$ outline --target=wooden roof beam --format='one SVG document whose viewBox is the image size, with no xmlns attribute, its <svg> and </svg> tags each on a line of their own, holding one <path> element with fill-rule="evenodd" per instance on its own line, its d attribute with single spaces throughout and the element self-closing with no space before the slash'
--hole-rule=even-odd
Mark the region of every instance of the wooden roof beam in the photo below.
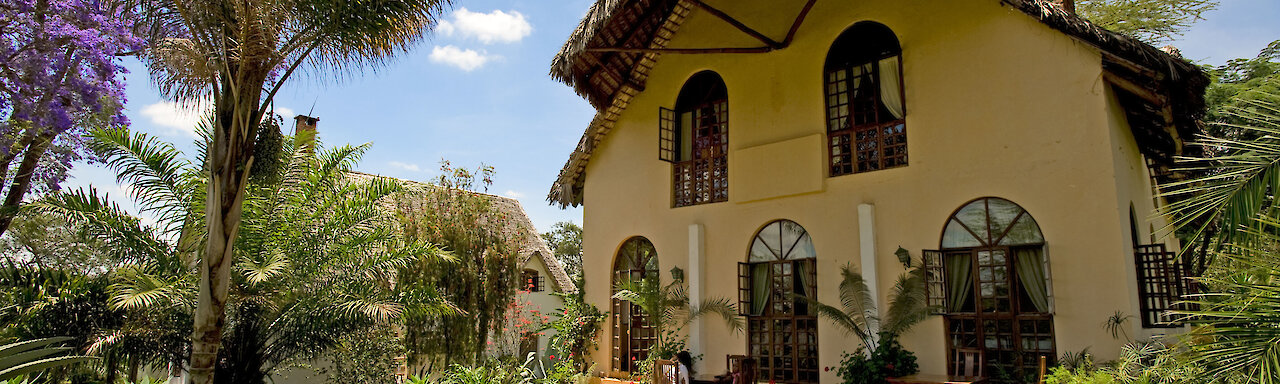
<svg viewBox="0 0 1280 384">
<path fill-rule="evenodd" d="M 766 44 L 766 46 L 776 49 L 780 49 L 783 45 L 760 32 L 748 26 L 722 11 L 707 4 L 701 0 L 686 0 L 694 5 L 724 21 L 732 26 Z"/>
</svg>

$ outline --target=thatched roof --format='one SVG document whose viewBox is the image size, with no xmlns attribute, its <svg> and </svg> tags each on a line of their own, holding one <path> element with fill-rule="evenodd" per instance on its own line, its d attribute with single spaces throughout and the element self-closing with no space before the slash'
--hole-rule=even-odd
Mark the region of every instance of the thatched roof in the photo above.
<svg viewBox="0 0 1280 384">
<path fill-rule="evenodd" d="M 504 222 L 508 227 L 503 230 L 509 234 L 518 234 L 524 238 L 520 241 L 519 258 L 519 263 L 524 266 L 535 256 L 539 258 L 547 268 L 557 291 L 564 292 L 574 292 L 578 289 L 559 261 L 546 243 L 539 235 L 535 227 L 520 203 L 516 200 L 506 197 L 475 192 L 470 192 L 488 198 L 492 203 L 495 211 L 509 219 Z M 409 190 L 440 188 L 435 185 L 410 180 L 396 179 Z M 370 180 L 376 178 L 390 178 L 383 176 L 352 171 L 347 173 L 348 178 L 354 180 Z M 393 203 L 388 203 L 384 208 L 397 209 Z"/>
<path fill-rule="evenodd" d="M 612 128 L 618 117 L 634 96 L 643 90 L 649 72 L 660 55 L 652 51 L 616 51 L 587 49 L 604 47 L 664 49 L 694 5 L 685 0 L 598 0 L 590 9 L 552 62 L 550 76 L 572 87 L 595 107 L 597 112 L 547 195 L 550 203 L 565 206 L 581 204 L 584 172 L 593 151 Z M 1140 88 L 1150 90 L 1159 100 L 1147 97 L 1137 102 L 1122 100 L 1123 104 L 1140 107 L 1128 116 L 1146 156 L 1160 163 L 1159 167 L 1167 171 L 1175 154 L 1184 154 L 1181 139 L 1194 137 L 1200 130 L 1198 122 L 1204 110 L 1203 92 L 1209 81 L 1206 75 L 1195 65 L 1136 39 L 1101 28 L 1047 0 L 999 0 L 1056 30 L 1094 47 L 1104 53 L 1104 66 Z"/>
</svg>

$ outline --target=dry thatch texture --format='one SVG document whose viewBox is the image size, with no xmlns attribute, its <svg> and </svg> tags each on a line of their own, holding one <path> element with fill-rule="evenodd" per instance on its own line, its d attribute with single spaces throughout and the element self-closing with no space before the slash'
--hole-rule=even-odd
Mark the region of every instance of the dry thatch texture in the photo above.
<svg viewBox="0 0 1280 384">
<path fill-rule="evenodd" d="M 631 99 L 643 89 L 649 71 L 656 62 L 657 53 L 589 52 L 590 47 L 663 48 L 676 32 L 692 6 L 682 0 L 598 0 L 588 11 L 578 27 L 552 61 L 550 76 L 572 87 L 598 110 L 548 194 L 548 201 L 563 207 L 580 205 L 582 201 L 583 174 L 593 151 L 612 128 L 619 114 L 628 106 Z M 1165 96 L 1174 113 L 1173 119 L 1179 138 L 1192 138 L 1200 131 L 1198 121 L 1204 110 L 1203 92 L 1209 81 L 1206 75 L 1195 65 L 1133 38 L 1103 29 L 1047 0 L 999 0 L 1047 25 L 1105 52 L 1104 58 L 1127 65 L 1132 64 L 1153 72 L 1142 83 L 1156 93 Z M 1149 152 L 1164 157 L 1170 152 L 1167 147 Z"/>
<path fill-rule="evenodd" d="M 491 200 L 494 210 L 510 219 L 506 221 L 508 228 L 504 228 L 504 232 L 510 234 L 519 234 L 525 238 L 520 242 L 519 261 L 522 265 L 526 265 L 535 254 L 545 264 L 557 291 L 568 293 L 575 292 L 577 288 L 549 247 L 538 234 L 533 224 L 519 202 L 514 199 L 494 195 L 472 192 L 477 195 L 484 196 Z M 397 179 L 408 191 L 440 188 L 437 185 L 407 180 Z M 388 177 L 358 172 L 348 172 L 347 177 L 356 182 Z M 386 209 L 397 209 L 392 201 L 388 200 L 382 205 Z"/>
</svg>

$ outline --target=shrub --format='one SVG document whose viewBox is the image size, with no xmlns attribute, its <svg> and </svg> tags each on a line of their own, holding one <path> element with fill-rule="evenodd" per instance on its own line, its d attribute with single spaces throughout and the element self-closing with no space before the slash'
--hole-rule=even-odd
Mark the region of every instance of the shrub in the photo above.
<svg viewBox="0 0 1280 384">
<path fill-rule="evenodd" d="M 853 354 L 845 353 L 836 373 L 843 379 L 842 384 L 885 384 L 887 378 L 911 375 L 919 372 L 916 356 L 912 352 L 905 350 L 897 340 L 897 335 L 886 332 L 881 334 L 879 344 L 869 357 L 861 347 Z"/>
</svg>

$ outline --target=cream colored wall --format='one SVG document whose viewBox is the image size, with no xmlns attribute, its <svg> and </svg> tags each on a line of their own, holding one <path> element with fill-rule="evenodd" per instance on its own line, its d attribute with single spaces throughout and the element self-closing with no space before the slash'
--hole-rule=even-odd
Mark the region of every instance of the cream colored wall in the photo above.
<svg viewBox="0 0 1280 384">
<path fill-rule="evenodd" d="M 995 1 L 867 1 L 851 2 L 819 1 L 789 48 L 765 55 L 668 55 L 661 58 L 640 95 L 636 97 L 602 145 L 594 151 L 585 186 L 584 243 L 588 300 L 608 309 L 610 267 L 617 249 L 628 237 L 643 236 L 655 243 L 663 273 L 675 265 L 687 269 L 688 225 L 705 226 L 704 290 L 708 296 L 736 298 L 736 263 L 745 260 L 749 241 L 757 229 L 775 219 L 793 219 L 811 233 L 818 255 L 819 301 L 836 302 L 839 266 L 859 263 L 857 204 L 874 204 L 880 292 L 888 292 L 894 276 L 904 271 L 891 253 L 900 245 L 913 253 L 937 248 L 942 225 L 952 211 L 973 198 L 998 196 L 1021 204 L 1038 220 L 1048 243 L 1056 303 L 1055 327 L 1059 352 L 1088 348 L 1102 359 L 1112 358 L 1121 344 L 1103 331 L 1102 322 L 1116 310 L 1134 313 L 1131 258 L 1127 253 L 1127 216 L 1128 203 L 1116 194 L 1132 175 L 1117 173 L 1119 148 L 1134 146 L 1114 135 L 1097 51 Z M 861 20 L 875 20 L 895 30 L 903 47 L 910 163 L 909 167 L 819 180 L 822 192 L 755 200 L 771 193 L 757 181 L 736 180 L 764 175 L 792 175 L 781 182 L 809 183 L 808 175 L 823 175 L 823 155 L 810 162 L 755 163 L 759 170 L 741 169 L 740 151 L 825 132 L 821 76 L 827 48 L 845 28 Z M 709 68 L 723 76 L 729 91 L 731 202 L 671 209 L 670 165 L 656 159 L 656 108 L 673 106 L 679 88 L 690 75 Z M 695 9 L 672 42 L 673 47 L 743 46 L 758 44 Z M 936 317 L 916 327 L 902 342 L 919 356 L 923 373 L 945 372 L 942 320 Z M 704 320 L 705 357 L 696 369 L 704 373 L 723 372 L 723 355 L 745 352 L 745 336 L 731 333 L 718 320 Z M 766 0 L 713 3 L 756 27 L 783 33 L 791 18 L 767 15 Z M 820 366 L 837 366 L 842 351 L 853 351 L 857 344 L 824 320 L 819 323 Z M 595 357 L 601 370 L 610 368 L 608 324 Z M 833 371 L 822 375 L 824 383 L 837 381 Z M 781 164 L 799 169 L 794 172 L 772 168 Z M 820 144 L 808 149 L 820 155 L 825 150 Z"/>
<path fill-rule="evenodd" d="M 546 265 L 540 257 L 535 254 L 526 264 L 523 268 L 536 270 L 543 277 L 546 284 L 545 289 L 540 292 L 533 292 L 522 295 L 531 303 L 531 309 L 535 309 L 547 317 L 546 321 L 553 321 L 559 318 L 564 302 L 560 297 L 553 295 L 555 288 L 554 278 L 548 271 Z M 547 330 L 544 335 L 539 337 L 539 358 L 546 359 L 548 355 L 548 347 L 549 339 L 556 333 L 552 330 Z"/>
<path fill-rule="evenodd" d="M 1129 223 L 1131 206 L 1137 226 L 1136 236 L 1140 244 L 1164 243 L 1171 250 L 1178 250 L 1178 240 L 1170 235 L 1168 218 L 1157 213 L 1153 186 L 1144 158 L 1138 151 L 1136 141 L 1117 99 L 1114 91 L 1108 90 L 1105 100 L 1109 114 L 1108 119 L 1115 155 L 1114 160 L 1117 200 L 1120 208 L 1117 212 L 1117 219 L 1125 224 L 1123 240 L 1126 249 L 1133 249 L 1133 241 L 1129 234 L 1131 230 Z M 1137 339 L 1150 339 L 1184 331 L 1182 328 L 1173 329 L 1161 328 L 1144 329 L 1141 325 L 1139 300 L 1136 294 L 1130 296 L 1131 304 L 1125 314 L 1135 316 L 1127 321 L 1127 336 Z M 1130 261 L 1126 264 L 1129 275 L 1136 277 L 1127 280 L 1129 291 L 1137 293 L 1136 266 Z"/>
</svg>

